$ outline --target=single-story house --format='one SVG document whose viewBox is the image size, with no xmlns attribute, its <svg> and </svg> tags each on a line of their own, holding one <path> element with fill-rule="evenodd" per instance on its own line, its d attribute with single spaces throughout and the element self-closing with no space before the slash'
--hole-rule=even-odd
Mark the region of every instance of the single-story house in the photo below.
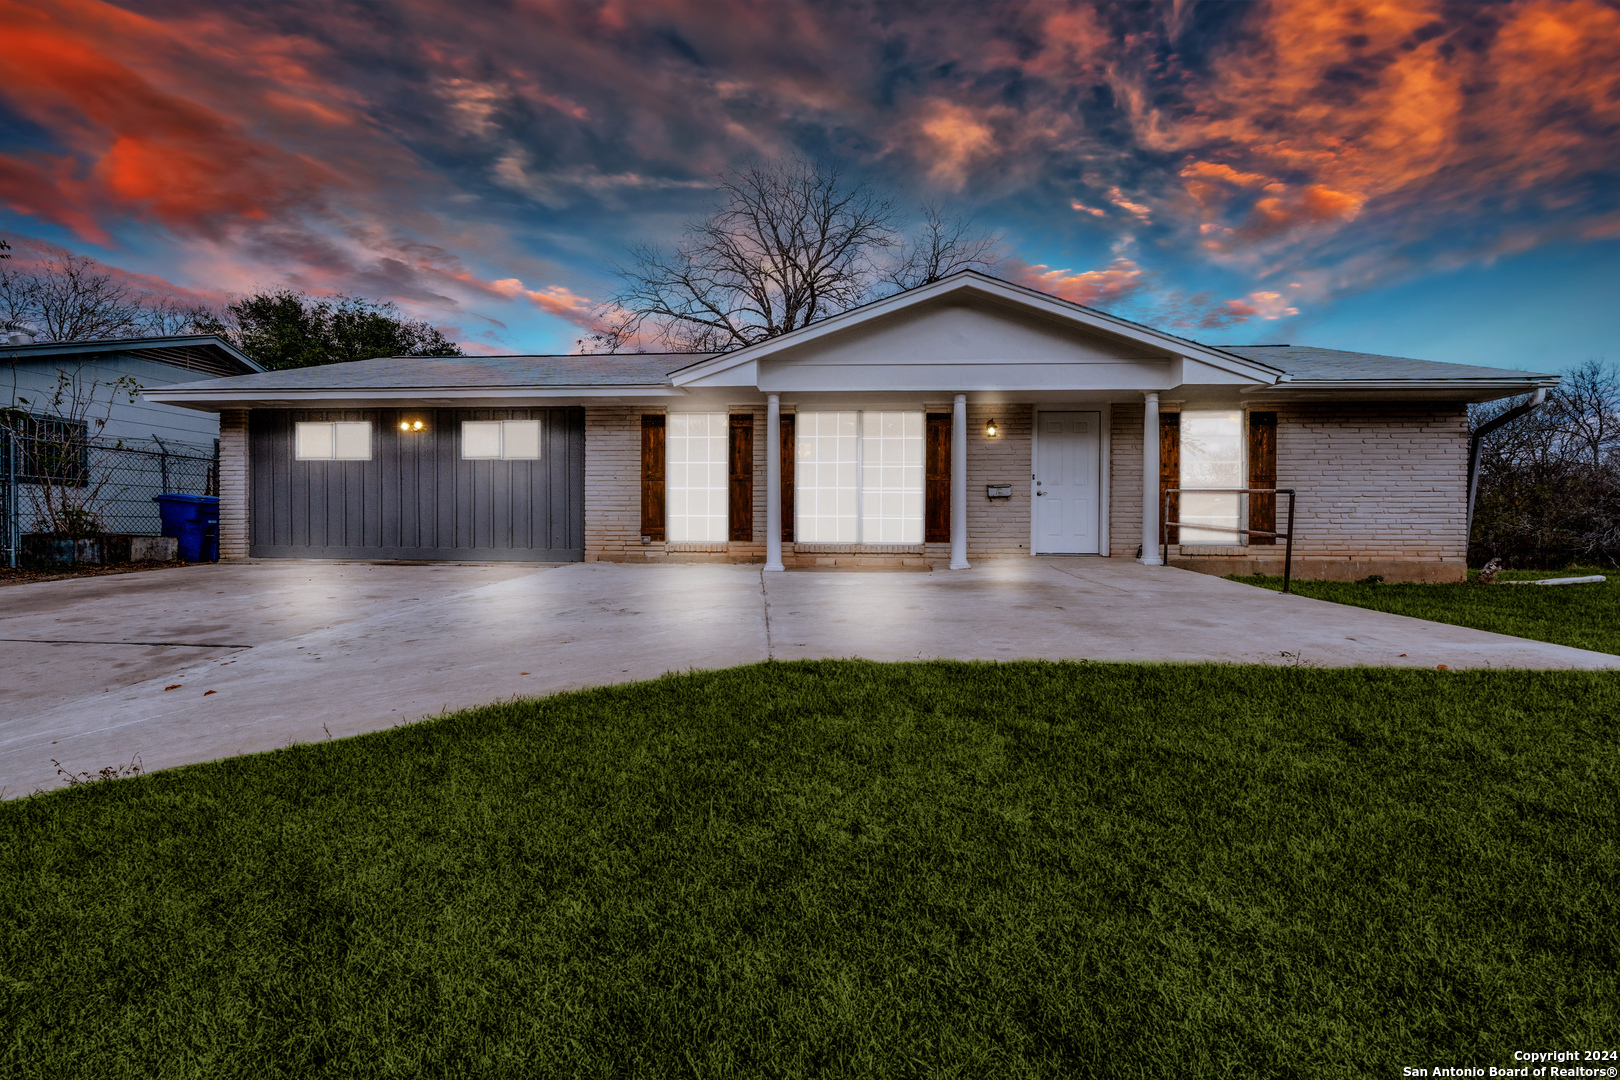
<svg viewBox="0 0 1620 1080">
<path fill-rule="evenodd" d="M 958 568 L 984 558 L 1066 553 L 1159 562 L 1164 519 L 1170 563 L 1213 572 L 1279 572 L 1288 499 L 1255 491 L 1295 489 L 1294 573 L 1309 577 L 1456 581 L 1464 576 L 1469 405 L 1555 386 L 1557 376 L 1294 346 L 1209 346 L 974 272 L 963 272 L 748 347 L 717 355 L 670 354 L 385 358 L 150 389 L 149 400 L 221 414 L 221 556 L 434 560 L 761 561 L 767 571 L 813 564 L 929 563 Z"/>
</svg>

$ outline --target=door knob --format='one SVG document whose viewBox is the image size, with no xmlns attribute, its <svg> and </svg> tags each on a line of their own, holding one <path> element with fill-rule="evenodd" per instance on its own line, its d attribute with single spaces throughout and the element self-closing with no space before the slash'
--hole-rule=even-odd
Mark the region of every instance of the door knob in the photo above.
<svg viewBox="0 0 1620 1080">
<path fill-rule="evenodd" d="M 1043 496 L 1047 493 L 1042 490 L 1038 490 L 1036 493 L 1037 497 Z"/>
</svg>

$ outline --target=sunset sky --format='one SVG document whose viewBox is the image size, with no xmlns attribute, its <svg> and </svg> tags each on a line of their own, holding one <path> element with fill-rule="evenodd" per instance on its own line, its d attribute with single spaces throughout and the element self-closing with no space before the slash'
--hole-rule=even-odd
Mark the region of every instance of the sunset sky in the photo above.
<svg viewBox="0 0 1620 1080">
<path fill-rule="evenodd" d="M 599 2 L 198 3 L 0 0 L 0 232 L 22 261 L 62 248 L 90 256 L 152 290 L 205 300 L 281 286 L 394 300 L 477 352 L 568 352 L 613 282 L 610 266 L 630 239 L 672 240 L 712 199 L 713 177 L 751 154 L 835 157 L 907 206 L 939 200 L 1004 235 L 1002 276 L 1210 343 L 1298 343 L 1548 371 L 1620 348 L 1620 5 L 1592 0 L 1108 4 Z"/>
</svg>

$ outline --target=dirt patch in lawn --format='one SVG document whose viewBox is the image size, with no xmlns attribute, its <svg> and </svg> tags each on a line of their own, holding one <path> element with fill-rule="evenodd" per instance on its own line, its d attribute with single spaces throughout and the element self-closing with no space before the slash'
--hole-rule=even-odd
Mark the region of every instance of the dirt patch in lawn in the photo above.
<svg viewBox="0 0 1620 1080">
<path fill-rule="evenodd" d="M 179 561 L 143 561 L 109 565 L 84 565 L 69 567 L 27 568 L 12 568 L 0 567 L 0 586 L 49 581 L 62 579 L 123 574 L 154 570 L 171 569 L 205 564 Z"/>
</svg>

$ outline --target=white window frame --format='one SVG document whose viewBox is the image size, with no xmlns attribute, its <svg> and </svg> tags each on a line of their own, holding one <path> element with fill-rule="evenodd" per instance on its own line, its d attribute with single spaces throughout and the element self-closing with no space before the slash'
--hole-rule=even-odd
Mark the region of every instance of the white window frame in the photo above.
<svg viewBox="0 0 1620 1080">
<path fill-rule="evenodd" d="M 462 460 L 518 460 L 539 461 L 543 456 L 543 433 L 539 420 L 531 419 L 483 421 L 461 421 L 460 443 Z M 496 453 L 491 454 L 469 454 L 468 449 L 468 428 L 472 425 L 494 429 Z M 527 433 L 532 430 L 534 453 L 514 452 L 511 444 L 516 440 L 526 441 Z M 526 449 L 519 441 L 518 446 L 519 451 Z"/>
<path fill-rule="evenodd" d="M 373 456 L 373 434 L 371 421 L 296 421 L 294 436 L 295 460 L 331 460 L 340 461 L 371 460 Z M 352 442 L 362 431 L 364 436 L 365 448 L 364 454 L 356 453 Z M 345 436 L 350 444 L 345 447 Z"/>
<path fill-rule="evenodd" d="M 730 413 L 718 412 L 671 412 L 666 414 L 665 455 L 666 542 L 674 543 L 729 543 L 729 487 Z M 691 512 L 694 505 L 699 504 L 698 512 Z"/>
</svg>

